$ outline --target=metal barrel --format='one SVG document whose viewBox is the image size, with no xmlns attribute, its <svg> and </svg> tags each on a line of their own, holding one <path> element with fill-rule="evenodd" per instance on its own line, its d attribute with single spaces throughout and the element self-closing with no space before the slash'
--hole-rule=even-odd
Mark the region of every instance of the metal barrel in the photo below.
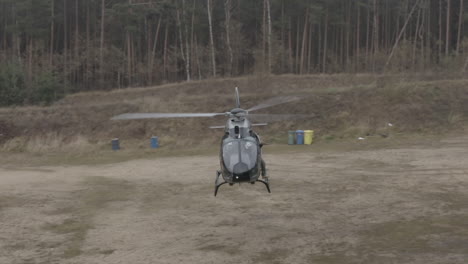
<svg viewBox="0 0 468 264">
<path fill-rule="evenodd" d="M 118 138 L 114 138 L 114 140 L 113 138 L 111 142 L 112 146 L 112 150 L 114 150 L 115 151 L 120 149 L 120 145 L 119 140 Z"/>
<path fill-rule="evenodd" d="M 295 131 L 288 131 L 288 144 L 290 145 L 294 145 L 295 143 Z"/>
<path fill-rule="evenodd" d="M 313 142 L 314 131 L 312 130 L 305 130 L 304 133 L 304 144 L 309 145 L 311 145 Z"/>
<path fill-rule="evenodd" d="M 296 144 L 299 145 L 303 145 L 304 143 L 304 131 L 302 130 L 296 130 Z"/>
<path fill-rule="evenodd" d="M 150 141 L 151 145 L 151 148 L 158 148 L 159 146 L 158 138 L 157 136 L 153 136 L 153 138 L 152 136 Z"/>
</svg>

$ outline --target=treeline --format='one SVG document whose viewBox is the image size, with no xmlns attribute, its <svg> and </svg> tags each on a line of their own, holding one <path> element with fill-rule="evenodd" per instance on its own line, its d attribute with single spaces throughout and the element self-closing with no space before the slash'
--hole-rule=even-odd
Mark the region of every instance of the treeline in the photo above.
<svg viewBox="0 0 468 264">
<path fill-rule="evenodd" d="M 352 72 L 393 72 L 441 69 L 463 72 L 467 68 L 468 58 L 467 0 L 169 0 L 0 0 L 0 105 L 46 102 L 50 102 L 70 92 L 138 86 L 144 86 L 177 81 L 244 75 L 258 72 L 275 74 L 290 73 L 298 74 Z"/>
</svg>

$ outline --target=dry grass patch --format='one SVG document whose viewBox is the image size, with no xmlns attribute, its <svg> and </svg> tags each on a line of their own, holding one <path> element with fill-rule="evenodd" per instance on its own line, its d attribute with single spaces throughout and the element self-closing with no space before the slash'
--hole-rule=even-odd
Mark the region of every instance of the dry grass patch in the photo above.
<svg viewBox="0 0 468 264">
<path fill-rule="evenodd" d="M 223 131 L 207 129 L 213 125 L 223 125 L 226 118 L 174 119 L 123 121 L 110 121 L 112 116 L 127 112 L 225 112 L 234 106 L 234 87 L 239 86 L 242 107 L 248 108 L 272 97 L 284 95 L 301 95 L 301 101 L 277 106 L 257 113 L 296 114 L 312 114 L 310 118 L 271 123 L 267 128 L 256 128 L 264 138 L 273 143 L 286 142 L 288 130 L 313 129 L 317 140 L 347 138 L 355 138 L 359 136 L 388 136 L 388 122 L 393 124 L 392 133 L 406 133 L 439 134 L 458 129 L 467 123 L 468 108 L 465 102 L 468 98 L 468 80 L 434 80 L 435 76 L 423 75 L 338 75 L 310 75 L 302 76 L 288 75 L 278 76 L 262 75 L 237 78 L 199 81 L 145 88 L 131 88 L 108 92 L 96 92 L 71 95 L 50 107 L 27 107 L 0 109 L 0 129 L 8 124 L 8 139 L 0 139 L 0 149 L 7 152 L 16 151 L 43 153 L 52 152 L 78 152 L 95 151 L 108 144 L 112 138 L 120 138 L 123 142 L 148 141 L 151 136 L 159 136 L 162 144 L 174 149 L 216 145 Z"/>
</svg>

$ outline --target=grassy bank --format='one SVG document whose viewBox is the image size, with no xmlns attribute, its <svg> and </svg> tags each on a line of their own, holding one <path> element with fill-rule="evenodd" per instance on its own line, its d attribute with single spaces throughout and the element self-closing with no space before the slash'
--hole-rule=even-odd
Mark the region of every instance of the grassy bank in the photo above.
<svg viewBox="0 0 468 264">
<path fill-rule="evenodd" d="M 282 105 L 259 111 L 258 113 L 285 113 L 311 115 L 306 119 L 272 122 L 269 126 L 256 128 L 265 141 L 276 144 L 286 143 L 287 130 L 304 129 L 314 129 L 317 142 L 353 139 L 359 136 L 366 137 L 387 137 L 391 135 L 442 135 L 446 133 L 460 131 L 466 126 L 468 118 L 468 79 L 447 80 L 424 76 L 387 75 L 383 76 L 367 75 L 325 75 L 287 76 L 259 76 L 164 85 L 150 88 L 139 88 L 76 94 L 65 98 L 49 107 L 24 107 L 0 109 L 0 150 L 5 153 L 28 153 L 40 156 L 46 153 L 72 153 L 83 156 L 109 150 L 110 139 L 118 137 L 126 151 L 138 153 L 148 151 L 149 138 L 154 135 L 159 136 L 163 148 L 157 152 L 166 155 L 210 149 L 216 150 L 221 131 L 207 128 L 212 125 L 224 125 L 224 117 L 215 118 L 120 121 L 110 121 L 111 116 L 127 112 L 225 112 L 234 107 L 234 87 L 240 87 L 242 107 L 248 108 L 272 97 L 286 95 L 299 95 L 302 99 L 297 102 Z"/>
</svg>

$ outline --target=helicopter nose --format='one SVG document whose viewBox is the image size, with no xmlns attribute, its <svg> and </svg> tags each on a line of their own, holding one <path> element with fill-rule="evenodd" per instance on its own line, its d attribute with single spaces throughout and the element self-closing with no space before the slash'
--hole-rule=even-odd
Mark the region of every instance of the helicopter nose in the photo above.
<svg viewBox="0 0 468 264">
<path fill-rule="evenodd" d="M 236 174 L 241 174 L 246 172 L 247 170 L 248 172 L 248 168 L 247 164 L 240 162 L 242 163 L 238 163 L 234 166 L 233 171 Z"/>
</svg>

